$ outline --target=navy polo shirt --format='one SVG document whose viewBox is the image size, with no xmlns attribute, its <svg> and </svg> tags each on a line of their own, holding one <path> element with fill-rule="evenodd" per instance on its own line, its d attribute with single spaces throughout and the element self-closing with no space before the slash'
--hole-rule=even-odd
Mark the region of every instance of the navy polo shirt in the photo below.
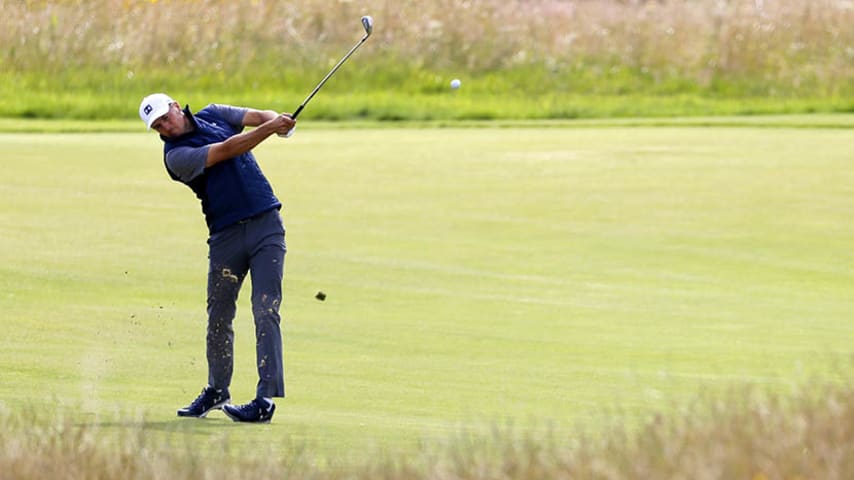
<svg viewBox="0 0 854 480">
<path fill-rule="evenodd" d="M 160 137 L 164 140 L 164 163 L 171 178 L 189 186 L 200 200 L 210 233 L 216 233 L 240 221 L 274 209 L 281 208 L 281 204 L 274 194 L 272 188 L 260 169 L 251 151 L 209 167 L 205 167 L 209 148 L 211 144 L 223 141 L 243 130 L 242 121 L 248 109 L 233 106 L 212 104 L 193 115 L 187 106 L 184 110 L 194 128 L 190 132 L 175 138 Z"/>
</svg>

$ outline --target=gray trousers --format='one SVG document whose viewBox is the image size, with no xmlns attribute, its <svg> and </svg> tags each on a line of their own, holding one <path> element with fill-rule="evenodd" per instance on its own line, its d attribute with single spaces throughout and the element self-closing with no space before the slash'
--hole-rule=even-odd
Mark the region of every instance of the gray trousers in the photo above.
<svg viewBox="0 0 854 480">
<path fill-rule="evenodd" d="M 259 378 L 256 397 L 284 397 L 285 393 L 279 308 L 281 304 L 284 258 L 286 251 L 284 227 L 278 210 L 272 210 L 211 235 L 208 241 L 209 246 L 207 355 L 209 376 L 208 384 L 217 389 L 228 388 L 232 380 L 234 332 L 233 323 L 239 291 L 246 274 L 250 273 L 252 284 L 252 310 L 255 323 L 257 368 Z"/>
</svg>

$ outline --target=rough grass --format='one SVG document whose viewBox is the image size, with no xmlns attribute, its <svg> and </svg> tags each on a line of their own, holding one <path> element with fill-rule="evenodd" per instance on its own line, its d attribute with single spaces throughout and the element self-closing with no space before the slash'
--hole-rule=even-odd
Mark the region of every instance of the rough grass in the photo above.
<svg viewBox="0 0 854 480">
<path fill-rule="evenodd" d="M 852 73 L 854 32 L 848 27 L 854 20 L 854 9 L 848 1 L 746 0 L 638 1 L 493 0 L 402 2 L 376 0 L 363 2 L 308 0 L 284 7 L 279 2 L 254 0 L 144 1 L 114 0 L 96 1 L 2 1 L 5 27 L 1 32 L 4 63 L 14 69 L 57 72 L 76 67 L 127 67 L 134 76 L 157 66 L 185 67 L 206 72 L 204 81 L 214 83 L 239 72 L 260 67 L 269 70 L 323 66 L 339 57 L 342 49 L 361 34 L 357 18 L 369 12 L 376 17 L 376 34 L 370 49 L 360 54 L 364 63 L 393 59 L 421 71 L 495 71 L 535 65 L 546 72 L 581 63 L 637 68 L 680 91 L 679 77 L 707 84 L 721 77 L 762 75 L 763 80 L 785 80 L 796 84 L 818 79 L 828 88 L 842 88 Z M 528 85 L 527 91 L 536 91 L 536 85 Z"/>
<path fill-rule="evenodd" d="M 490 437 L 463 433 L 440 444 L 423 445 L 418 455 L 407 457 L 380 456 L 356 466 L 318 461 L 297 446 L 291 455 L 269 455 L 269 446 L 250 451 L 231 450 L 227 436 L 212 438 L 207 444 L 152 444 L 145 433 L 151 427 L 144 420 L 126 423 L 118 428 L 107 427 L 99 420 L 76 422 L 73 416 L 49 416 L 44 413 L 0 411 L 0 478 L 130 479 L 255 478 L 354 479 L 622 479 L 626 478 L 759 479 L 810 478 L 829 480 L 854 478 L 854 389 L 851 383 L 811 384 L 784 395 L 749 387 L 738 387 L 725 394 L 701 398 L 671 415 L 657 415 L 639 431 L 630 432 L 617 423 L 606 431 L 543 432 L 518 436 L 510 426 L 495 428 Z M 208 454 L 219 448 L 222 455 Z"/>
<path fill-rule="evenodd" d="M 294 107 L 362 32 L 357 19 L 367 12 L 377 19 L 374 38 L 323 92 L 329 101 L 311 108 L 315 119 L 368 118 L 384 120 L 447 118 L 560 118 L 678 114 L 851 111 L 854 67 L 854 9 L 850 1 L 750 0 L 638 1 L 493 0 L 406 2 L 375 0 L 362 2 L 310 0 L 286 5 L 262 0 L 136 1 L 0 1 L 4 14 L 0 22 L 0 61 L 3 65 L 0 115 L 26 117 L 130 118 L 140 97 L 152 90 L 167 90 L 197 102 L 212 95 L 229 100 Z M 455 96 L 449 95 L 448 81 L 455 77 L 463 79 L 463 89 Z M 714 101 L 723 98 L 739 98 L 741 106 Z M 589 95 L 607 98 L 583 102 Z M 379 94 L 394 92 L 392 99 Z"/>
</svg>

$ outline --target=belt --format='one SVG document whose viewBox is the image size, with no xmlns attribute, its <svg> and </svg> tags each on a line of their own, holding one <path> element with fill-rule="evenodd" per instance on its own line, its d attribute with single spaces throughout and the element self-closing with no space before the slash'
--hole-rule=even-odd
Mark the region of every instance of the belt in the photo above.
<svg viewBox="0 0 854 480">
<path fill-rule="evenodd" d="M 246 224 L 251 222 L 267 214 L 273 210 L 267 210 L 265 211 L 246 218 L 238 221 L 237 224 Z"/>
</svg>

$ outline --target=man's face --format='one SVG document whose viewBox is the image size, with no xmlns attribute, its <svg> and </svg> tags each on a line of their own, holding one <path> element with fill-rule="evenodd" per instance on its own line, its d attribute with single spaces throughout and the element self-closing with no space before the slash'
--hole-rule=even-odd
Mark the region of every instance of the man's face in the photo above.
<svg viewBox="0 0 854 480">
<path fill-rule="evenodd" d="M 169 111 L 165 114 L 157 119 L 151 124 L 151 128 L 163 136 L 169 138 L 179 136 L 186 133 L 187 123 L 184 115 L 177 103 L 172 103 L 169 107 Z"/>
</svg>

